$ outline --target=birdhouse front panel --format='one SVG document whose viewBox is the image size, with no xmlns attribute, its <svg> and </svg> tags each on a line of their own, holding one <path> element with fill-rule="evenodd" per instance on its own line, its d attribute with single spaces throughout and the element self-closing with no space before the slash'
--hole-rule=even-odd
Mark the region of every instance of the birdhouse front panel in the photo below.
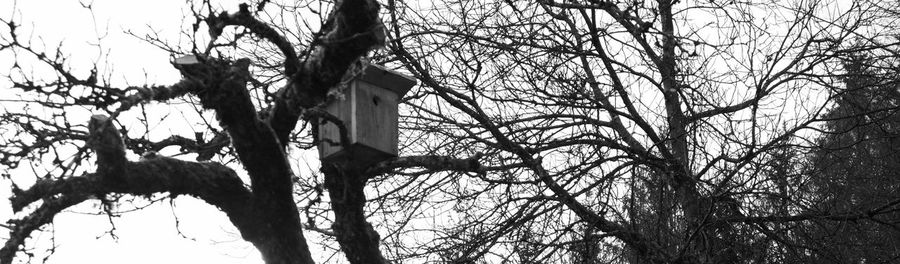
<svg viewBox="0 0 900 264">
<path fill-rule="evenodd" d="M 387 89 L 381 88 L 366 82 L 355 82 L 356 87 L 351 91 L 355 93 L 352 97 L 357 101 L 352 104 L 354 113 L 352 122 L 356 124 L 351 132 L 351 138 L 355 139 L 356 143 L 360 143 L 395 157 L 398 153 L 398 110 L 397 106 L 399 102 L 397 94 Z"/>
</svg>

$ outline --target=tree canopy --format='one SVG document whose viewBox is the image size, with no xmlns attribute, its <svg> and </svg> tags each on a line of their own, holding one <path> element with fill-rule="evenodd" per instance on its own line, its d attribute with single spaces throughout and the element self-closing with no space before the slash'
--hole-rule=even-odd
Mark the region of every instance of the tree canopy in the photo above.
<svg viewBox="0 0 900 264">
<path fill-rule="evenodd" d="M 890 261 L 898 257 L 900 195 L 897 191 L 897 67 L 900 12 L 891 1 L 802 1 L 639 0 L 613 1 L 403 1 L 399 0 L 277 1 L 261 0 L 224 8 L 207 1 L 188 1 L 181 42 L 153 34 L 137 36 L 169 53 L 182 79 L 174 84 L 118 85 L 111 80 L 114 73 L 97 61 L 87 72 L 75 69 L 66 52 L 33 45 L 32 38 L 18 32 L 30 14 L 1 18 L 0 53 L 11 54 L 16 61 L 4 76 L 10 85 L 1 89 L 23 94 L 0 114 L 0 164 L 7 172 L 21 166 L 39 167 L 30 186 L 14 185 L 11 206 L 25 217 L 9 220 L 9 238 L 0 251 L 0 264 L 28 257 L 27 240 L 68 208 L 89 200 L 100 200 L 105 215 L 123 214 L 116 206 L 133 202 L 132 198 L 170 199 L 185 194 L 217 207 L 269 263 L 314 263 L 310 245 L 321 244 L 344 257 L 330 261 L 357 263 L 767 263 L 803 262 L 868 263 L 873 260 Z M 415 77 L 418 84 L 401 101 L 399 115 L 399 156 L 370 165 L 351 158 L 323 160 L 316 174 L 296 170 L 323 141 L 318 132 L 325 123 L 343 124 L 324 109 L 331 101 L 346 99 L 345 88 L 372 63 Z M 182 112 L 195 111 L 188 126 L 149 116 L 155 105 L 177 105 Z M 24 175 L 3 175 L 15 184 Z"/>
</svg>

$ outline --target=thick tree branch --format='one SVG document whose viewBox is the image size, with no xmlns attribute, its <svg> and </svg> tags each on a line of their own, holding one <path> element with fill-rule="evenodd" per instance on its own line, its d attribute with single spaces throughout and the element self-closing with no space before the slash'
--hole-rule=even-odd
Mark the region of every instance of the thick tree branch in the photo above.
<svg viewBox="0 0 900 264">
<path fill-rule="evenodd" d="M 44 200 L 44 204 L 25 218 L 13 222 L 13 229 L 0 257 L 0 263 L 9 263 L 18 248 L 31 233 L 42 225 L 49 223 L 56 214 L 91 197 L 101 197 L 108 193 L 117 193 L 137 195 L 150 195 L 156 193 L 168 192 L 173 196 L 183 194 L 194 196 L 223 210 L 244 236 L 251 236 L 261 223 L 251 204 L 251 195 L 237 174 L 231 169 L 218 163 L 190 162 L 164 157 L 147 157 L 139 161 L 131 162 L 126 160 L 121 137 L 108 117 L 98 115 L 92 117 L 89 124 L 90 134 L 89 145 L 97 154 L 98 171 L 84 176 L 50 180 L 42 180 L 25 190 L 14 189 L 13 195 L 10 199 L 14 211 L 20 211 L 33 202 Z"/>
<path fill-rule="evenodd" d="M 223 148 L 230 144 L 230 139 L 226 133 L 216 131 L 215 135 L 212 139 L 206 140 L 203 138 L 201 133 L 196 134 L 196 138 L 192 139 L 176 135 L 157 141 L 152 141 L 142 138 L 124 138 L 126 146 L 130 149 L 138 151 L 152 151 L 156 152 L 171 146 L 177 146 L 183 151 L 190 152 L 199 154 L 196 158 L 197 161 L 208 161 Z"/>
<path fill-rule="evenodd" d="M 282 53 L 285 57 L 285 76 L 293 76 L 298 71 L 300 63 L 297 53 L 294 49 L 294 45 L 289 41 L 280 33 L 269 25 L 255 18 L 251 13 L 247 4 L 241 4 L 238 12 L 233 14 L 223 13 L 219 15 L 212 14 L 210 17 L 206 18 L 206 22 L 210 29 L 213 39 L 217 38 L 223 30 L 225 26 L 241 26 L 247 28 L 253 33 L 267 40 L 276 46 Z"/>
<path fill-rule="evenodd" d="M 281 142 L 268 124 L 259 119 L 258 115 L 246 86 L 250 76 L 248 69 L 249 61 L 245 59 L 229 62 L 211 58 L 200 58 L 197 62 L 180 66 L 186 78 L 192 79 L 205 85 L 195 93 L 200 99 L 202 106 L 214 110 L 222 126 L 226 130 L 237 153 L 251 180 L 252 202 L 257 218 L 267 222 L 256 227 L 253 234 L 243 233 L 246 239 L 254 244 L 261 252 L 267 263 L 313 263 L 306 241 L 303 236 L 299 214 L 293 200 L 292 172 Z"/>
<path fill-rule="evenodd" d="M 313 107 L 323 102 L 329 89 L 339 84 L 351 65 L 375 46 L 382 45 L 384 41 L 383 28 L 378 16 L 379 4 L 373 0 L 346 0 L 336 2 L 333 12 L 310 47 L 312 51 L 305 60 L 297 74 L 292 75 L 287 86 L 280 92 L 268 121 L 275 131 L 282 144 L 286 144 L 289 135 L 299 120 L 302 109 Z"/>
<path fill-rule="evenodd" d="M 290 78 L 289 83 L 279 94 L 268 121 L 282 147 L 287 144 L 289 135 L 300 119 L 302 110 L 312 108 L 324 102 L 329 89 L 339 84 L 352 64 L 374 47 L 383 44 L 384 39 L 383 28 L 378 16 L 379 4 L 373 0 L 346 0 L 336 2 L 332 13 L 311 46 L 313 50 L 302 65 L 300 70 Z M 335 213 L 334 231 L 343 251 L 351 263 L 386 263 L 379 249 L 380 238 L 365 218 L 363 208 L 366 200 L 363 190 L 366 180 L 360 171 L 346 171 L 335 164 L 325 164 L 322 169 L 325 174 L 325 185 L 332 199 L 332 207 Z"/>
<path fill-rule="evenodd" d="M 245 86 L 249 75 L 245 66 L 241 67 L 240 62 L 232 65 L 209 59 L 202 61 L 196 66 L 201 74 L 191 74 L 185 70 L 186 77 L 193 78 L 206 85 L 203 90 L 197 92 L 204 107 L 215 110 L 220 121 L 231 137 L 234 146 L 251 179 L 255 203 L 265 215 L 260 216 L 275 221 L 262 237 L 279 238 L 290 237 L 299 238 L 294 241 L 259 240 L 249 239 L 267 256 L 266 249 L 276 247 L 284 248 L 305 254 L 299 259 L 265 260 L 270 263 L 293 262 L 312 262 L 300 226 L 299 215 L 292 199 L 291 170 L 283 150 L 288 141 L 288 137 L 301 116 L 301 109 L 311 108 L 323 102 L 328 89 L 340 83 L 348 68 L 373 47 L 383 43 L 381 24 L 378 18 L 378 3 L 372 0 L 348 0 L 335 3 L 335 8 L 322 30 L 322 35 L 314 41 L 311 54 L 294 74 L 291 63 L 286 63 L 286 71 L 290 77 L 288 86 L 280 92 L 268 121 L 264 123 L 258 119 Z M 363 234 L 375 235 L 362 240 L 370 243 L 341 244 L 351 262 L 360 263 L 382 259 L 379 251 L 377 235 L 365 221 L 362 209 L 365 199 L 362 190 L 366 180 L 351 180 L 362 176 L 342 173 L 326 173 L 326 185 L 332 195 L 339 194 L 347 198 L 333 204 L 337 215 L 349 215 L 353 217 L 336 216 L 335 229 L 340 241 L 358 241 L 355 228 L 369 227 Z M 238 14 L 214 16 L 208 19 L 213 37 L 217 36 L 222 26 L 230 23 L 244 25 L 259 35 L 278 35 L 264 26 L 257 25 L 244 4 Z M 278 44 L 287 42 L 264 36 L 274 42 L 284 51 L 287 47 Z M 285 232 L 296 235 L 284 236 Z"/>
<path fill-rule="evenodd" d="M 366 220 L 364 212 L 364 207 L 366 200 L 364 189 L 367 180 L 362 173 L 345 169 L 352 167 L 348 164 L 328 163 L 322 165 L 322 171 L 325 175 L 325 185 L 331 199 L 331 205 L 335 216 L 335 220 L 332 226 L 337 240 L 350 263 L 354 264 L 383 263 L 389 262 L 383 257 L 379 248 L 380 236 Z"/>
<path fill-rule="evenodd" d="M 166 101 L 189 93 L 198 89 L 199 89 L 199 85 L 191 80 L 182 80 L 177 83 L 170 86 L 135 87 L 127 89 L 130 90 L 134 90 L 137 92 L 133 94 L 120 99 L 121 104 L 118 111 L 125 111 L 136 105 L 150 101 Z"/>
<path fill-rule="evenodd" d="M 379 163 L 368 169 L 364 174 L 367 175 L 376 175 L 389 172 L 399 168 L 406 168 L 419 167 L 424 168 L 430 171 L 452 171 L 484 173 L 487 169 L 479 161 L 480 155 L 475 156 L 463 159 L 443 156 L 430 156 L 414 156 L 400 157 Z"/>
<path fill-rule="evenodd" d="M 9 238 L 0 249 L 0 264 L 8 264 L 12 263 L 16 253 L 33 231 L 51 222 L 58 213 L 67 208 L 85 201 L 90 196 L 84 195 L 63 195 L 53 198 L 49 197 L 44 199 L 44 203 L 37 209 L 26 217 L 22 219 L 10 221 L 12 228 Z"/>
</svg>

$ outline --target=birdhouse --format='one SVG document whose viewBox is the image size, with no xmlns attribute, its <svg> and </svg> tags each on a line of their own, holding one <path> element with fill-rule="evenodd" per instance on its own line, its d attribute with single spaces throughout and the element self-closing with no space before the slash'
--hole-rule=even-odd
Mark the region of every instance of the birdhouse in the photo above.
<svg viewBox="0 0 900 264">
<path fill-rule="evenodd" d="M 412 78 L 392 71 L 377 65 L 368 65 L 362 74 L 352 81 L 337 99 L 328 104 L 325 108 L 327 112 L 341 120 L 347 131 L 348 146 L 345 150 L 341 141 L 340 130 L 334 123 L 320 120 L 319 133 L 319 153 L 322 160 L 329 161 L 345 159 L 355 166 L 362 168 L 387 159 L 397 156 L 399 131 L 398 126 L 398 104 L 405 93 L 416 84 L 416 80 Z"/>
</svg>

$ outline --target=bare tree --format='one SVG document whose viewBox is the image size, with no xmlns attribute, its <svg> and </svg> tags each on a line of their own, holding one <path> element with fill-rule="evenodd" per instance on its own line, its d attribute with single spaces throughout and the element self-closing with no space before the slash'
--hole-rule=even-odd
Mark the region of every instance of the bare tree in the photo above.
<svg viewBox="0 0 900 264">
<path fill-rule="evenodd" d="M 816 134 L 828 117 L 823 115 L 843 88 L 843 62 L 859 51 L 895 56 L 897 40 L 890 26 L 898 19 L 887 3 L 868 1 L 848 3 L 837 1 L 659 1 L 497 1 L 436 3 L 423 11 L 411 2 L 395 1 L 389 4 L 392 45 L 388 47 L 423 84 L 409 105 L 408 130 L 410 137 L 432 139 L 410 142 L 409 149 L 432 154 L 479 157 L 480 170 L 462 174 L 415 174 L 406 185 L 437 198 L 413 202 L 407 208 L 447 208 L 446 217 L 456 219 L 436 231 L 421 231 L 437 238 L 409 246 L 412 255 L 440 252 L 458 262 L 473 259 L 557 262 L 575 259 L 608 262 L 651 263 L 778 263 L 787 254 L 808 254 L 808 245 L 792 243 L 791 232 L 800 223 L 822 218 L 828 221 L 868 221 L 896 210 L 897 200 L 845 210 L 821 210 L 807 192 L 810 175 L 801 173 L 807 149 L 817 147 Z M 402 211 L 398 214 L 413 218 L 426 213 Z M 397 234 L 396 245 L 411 240 Z"/>
<path fill-rule="evenodd" d="M 898 201 L 845 210 L 818 210 L 806 189 L 802 152 L 816 146 L 816 132 L 829 118 L 825 113 L 842 89 L 843 61 L 862 51 L 894 57 L 897 41 L 887 27 L 898 16 L 882 2 L 772 1 L 747 2 L 731 1 L 453 1 L 425 3 L 388 0 L 382 9 L 373 1 L 338 1 L 329 9 L 315 9 L 303 1 L 292 5 L 267 1 L 241 5 L 236 12 L 220 12 L 206 0 L 193 7 L 192 47 L 186 52 L 150 35 L 147 40 L 186 59 L 174 63 L 185 78 L 172 86 L 112 87 L 96 69 L 86 76 L 70 72 L 63 54 L 37 50 L 16 34 L 17 23 L 4 19 L 11 37 L 2 39 L 0 50 L 36 59 L 56 71 L 56 80 L 13 77 L 14 89 L 29 93 L 28 104 L 49 111 L 50 117 L 20 111 L 3 113 L 2 125 L 13 127 L 18 139 L 4 141 L 2 165 L 9 168 L 31 161 L 55 168 L 27 189 L 15 189 L 12 203 L 16 211 L 41 201 L 26 217 L 11 221 L 11 238 L 0 251 L 0 263 L 10 263 L 28 236 L 64 209 L 92 198 L 112 206 L 126 196 L 164 193 L 195 196 L 225 212 L 246 240 L 256 245 L 268 263 L 313 263 L 303 229 L 333 237 L 350 263 L 384 263 L 390 261 L 472 263 L 770 263 L 809 253 L 791 231 L 810 220 L 867 221 L 897 209 Z M 321 110 L 332 87 L 342 85 L 360 70 L 361 59 L 401 66 L 421 82 L 401 106 L 402 156 L 360 169 L 349 159 L 322 164 L 322 179 L 298 177 L 291 167 L 291 150 L 315 148 L 317 119 L 339 122 Z M 116 124 L 138 105 L 195 97 L 200 108 L 216 113 L 209 126 L 194 138 L 175 135 L 159 142 L 133 135 Z M 135 162 L 127 159 L 129 152 L 139 154 L 169 146 L 195 154 L 200 163 L 150 154 Z M 87 122 L 67 119 L 63 112 L 75 106 L 106 113 Z M 302 14 L 297 23 L 273 24 L 272 14 Z M 237 171 L 214 160 L 237 160 L 250 178 L 244 183 Z M 382 44 L 387 50 L 368 53 Z"/>
<path fill-rule="evenodd" d="M 147 195 L 166 192 L 172 196 L 187 195 L 197 197 L 223 211 L 245 239 L 258 248 L 267 263 L 313 263 L 294 196 L 295 177 L 286 150 L 299 121 L 318 119 L 316 108 L 324 102 L 329 88 L 339 85 L 348 71 L 375 46 L 383 45 L 383 27 L 379 18 L 379 4 L 374 1 L 342 1 L 335 3 L 317 31 L 302 54 L 279 28 L 258 18 L 269 3 L 281 10 L 290 10 L 289 6 L 261 1 L 252 5 L 243 3 L 236 12 L 218 12 L 208 0 L 191 7 L 196 17 L 192 34 L 206 36 L 210 43 L 194 43 L 190 56 L 174 62 L 185 78 L 176 84 L 138 87 L 112 87 L 95 69 L 86 76 L 71 72 L 62 52 L 43 51 L 30 45 L 30 40 L 16 34 L 18 24 L 13 19 L 3 20 L 9 32 L 0 43 L 0 51 L 14 53 L 21 60 L 35 59 L 55 70 L 56 80 L 29 76 L 19 64 L 12 69 L 24 74 L 11 76 L 12 88 L 30 94 L 25 100 L 57 118 L 26 112 L 7 112 L 2 116 L 3 127 L 14 127 L 14 134 L 4 141 L 2 160 L 4 167 L 12 168 L 24 161 L 39 159 L 70 145 L 79 146 L 74 156 L 53 155 L 55 169 L 26 189 L 15 188 L 11 200 L 14 211 L 19 211 L 36 202 L 40 204 L 23 218 L 11 221 L 10 238 L 0 250 L 0 263 L 10 263 L 31 233 L 50 222 L 62 210 L 90 199 L 99 199 L 105 204 L 115 205 L 123 195 Z M 350 263 L 379 263 L 384 261 L 379 250 L 378 236 L 364 218 L 362 210 L 364 178 L 357 173 L 327 164 L 325 186 L 329 191 L 334 217 L 333 233 Z M 199 106 L 213 112 L 220 128 L 200 133 L 193 139 L 176 135 L 161 141 L 130 137 L 114 121 L 135 106 L 154 101 L 162 102 L 186 96 L 199 99 Z M 264 82 L 250 72 L 251 59 L 228 56 L 229 47 L 265 40 L 258 55 L 280 58 L 277 70 L 265 67 L 270 61 L 259 61 L 254 67 L 275 72 L 286 83 L 275 91 L 267 90 L 272 81 Z M 185 152 L 198 154 L 198 163 L 156 155 L 146 151 L 159 150 L 168 146 L 178 146 Z M 244 183 L 234 169 L 219 163 L 205 161 L 220 153 L 236 158 L 249 176 L 249 183 Z M 95 115 L 88 121 L 67 120 L 65 111 L 79 107 L 108 113 Z M 147 152 L 141 160 L 133 161 L 128 159 L 126 151 Z M 96 170 L 88 171 L 80 166 L 93 159 Z M 150 37 L 150 41 L 166 48 L 163 40 Z M 197 31 L 203 25 L 209 32 Z"/>
</svg>

